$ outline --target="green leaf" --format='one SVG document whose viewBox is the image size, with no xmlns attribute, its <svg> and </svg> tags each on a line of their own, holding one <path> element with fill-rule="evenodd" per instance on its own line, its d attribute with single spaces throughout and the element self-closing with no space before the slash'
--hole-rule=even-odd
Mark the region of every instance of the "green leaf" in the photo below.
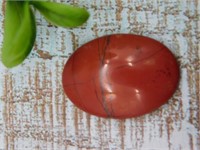
<svg viewBox="0 0 200 150">
<path fill-rule="evenodd" d="M 76 27 L 81 25 L 85 22 L 86 22 L 89 17 L 89 14 L 86 9 L 82 8 L 80 8 L 64 4 L 57 3 L 53 2 L 35 1 L 31 1 L 33 2 L 30 2 L 35 8 L 39 10 L 41 14 L 45 16 L 46 19 L 53 24 L 64 27 Z"/>
<path fill-rule="evenodd" d="M 7 1 L 6 3 L 5 22 L 4 31 L 4 35 L 2 51 L 2 61 L 5 66 L 9 68 L 11 68 L 18 65 L 23 62 L 26 57 L 28 56 L 32 49 L 36 36 L 36 28 L 35 19 L 32 11 L 30 7 L 28 2 L 16 1 Z"/>
</svg>

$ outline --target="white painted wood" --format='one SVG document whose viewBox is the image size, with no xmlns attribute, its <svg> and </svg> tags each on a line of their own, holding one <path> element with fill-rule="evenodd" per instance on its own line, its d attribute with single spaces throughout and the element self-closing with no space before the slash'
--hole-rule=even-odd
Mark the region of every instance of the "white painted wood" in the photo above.
<svg viewBox="0 0 200 150">
<path fill-rule="evenodd" d="M 86 150 L 96 150 L 100 149 L 105 150 L 168 150 L 200 150 L 200 47 L 200 2 L 197 0 L 149 0 L 145 1 L 141 0 L 72 0 L 68 3 L 86 7 L 90 12 L 91 16 L 87 23 L 80 28 L 68 29 L 52 26 L 48 23 L 36 11 L 37 29 L 37 37 L 35 45 L 32 52 L 22 65 L 10 70 L 6 69 L 0 61 L 0 149 L 7 150 L 52 150 L 62 150 L 66 149 L 73 150 L 79 149 Z M 127 33 L 140 34 L 151 37 L 162 42 L 171 49 L 180 63 L 181 71 L 181 79 L 178 89 L 175 94 L 168 103 L 152 113 L 141 117 L 124 120 L 104 119 L 89 115 L 76 108 L 63 93 L 61 82 L 62 69 L 68 58 L 74 50 L 83 44 L 97 37 L 114 33 Z M 0 46 L 2 46 L 3 32 L 3 22 L 4 18 L 3 7 L 4 5 L 2 1 L 0 4 L 1 11 L 0 18 Z M 67 3 L 67 0 L 62 0 L 63 3 Z"/>
</svg>

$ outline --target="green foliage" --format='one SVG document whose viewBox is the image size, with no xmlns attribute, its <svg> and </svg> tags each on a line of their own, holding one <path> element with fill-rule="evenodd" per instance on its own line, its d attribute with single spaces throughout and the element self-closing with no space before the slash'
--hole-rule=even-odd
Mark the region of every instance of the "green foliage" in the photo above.
<svg viewBox="0 0 200 150">
<path fill-rule="evenodd" d="M 86 9 L 58 3 L 53 2 L 37 1 L 7 1 L 6 4 L 5 18 L 4 31 L 4 36 L 2 50 L 2 62 L 6 67 L 11 68 L 18 65 L 23 62 L 26 57 L 28 56 L 31 51 L 35 41 L 36 35 L 36 25 L 34 15 L 30 5 L 32 5 L 49 21 L 53 24 L 64 27 L 76 27 L 81 25 L 89 19 L 89 14 Z"/>
</svg>

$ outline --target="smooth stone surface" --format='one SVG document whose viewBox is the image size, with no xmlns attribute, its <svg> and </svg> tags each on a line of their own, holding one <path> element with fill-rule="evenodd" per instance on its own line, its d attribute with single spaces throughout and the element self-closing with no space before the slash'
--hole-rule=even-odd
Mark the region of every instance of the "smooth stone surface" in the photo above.
<svg viewBox="0 0 200 150">
<path fill-rule="evenodd" d="M 150 112 L 156 109 L 168 101 L 175 91 L 177 87 L 179 79 L 179 67 L 176 60 L 170 50 L 158 41 L 147 37 L 129 34 L 115 34 L 98 38 L 83 45 L 74 52 L 65 65 L 63 73 L 63 83 L 64 91 L 72 102 L 78 107 L 84 111 L 97 116 L 104 117 L 121 118 L 121 119 L 139 116 Z"/>
</svg>

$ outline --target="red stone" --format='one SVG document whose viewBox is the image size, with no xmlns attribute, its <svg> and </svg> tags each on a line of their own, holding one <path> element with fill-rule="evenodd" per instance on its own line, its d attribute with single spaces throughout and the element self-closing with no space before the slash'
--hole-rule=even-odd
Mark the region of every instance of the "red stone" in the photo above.
<svg viewBox="0 0 200 150">
<path fill-rule="evenodd" d="M 85 44 L 76 50 L 66 63 L 63 73 L 63 83 L 64 91 L 72 102 L 79 108 L 91 114 L 102 117 L 121 118 L 121 119 L 139 116 L 153 111 L 168 101 L 175 91 L 177 87 L 179 79 L 179 67 L 175 58 L 168 48 L 156 40 L 142 36 L 127 34 L 115 34 L 98 38 Z"/>
</svg>

